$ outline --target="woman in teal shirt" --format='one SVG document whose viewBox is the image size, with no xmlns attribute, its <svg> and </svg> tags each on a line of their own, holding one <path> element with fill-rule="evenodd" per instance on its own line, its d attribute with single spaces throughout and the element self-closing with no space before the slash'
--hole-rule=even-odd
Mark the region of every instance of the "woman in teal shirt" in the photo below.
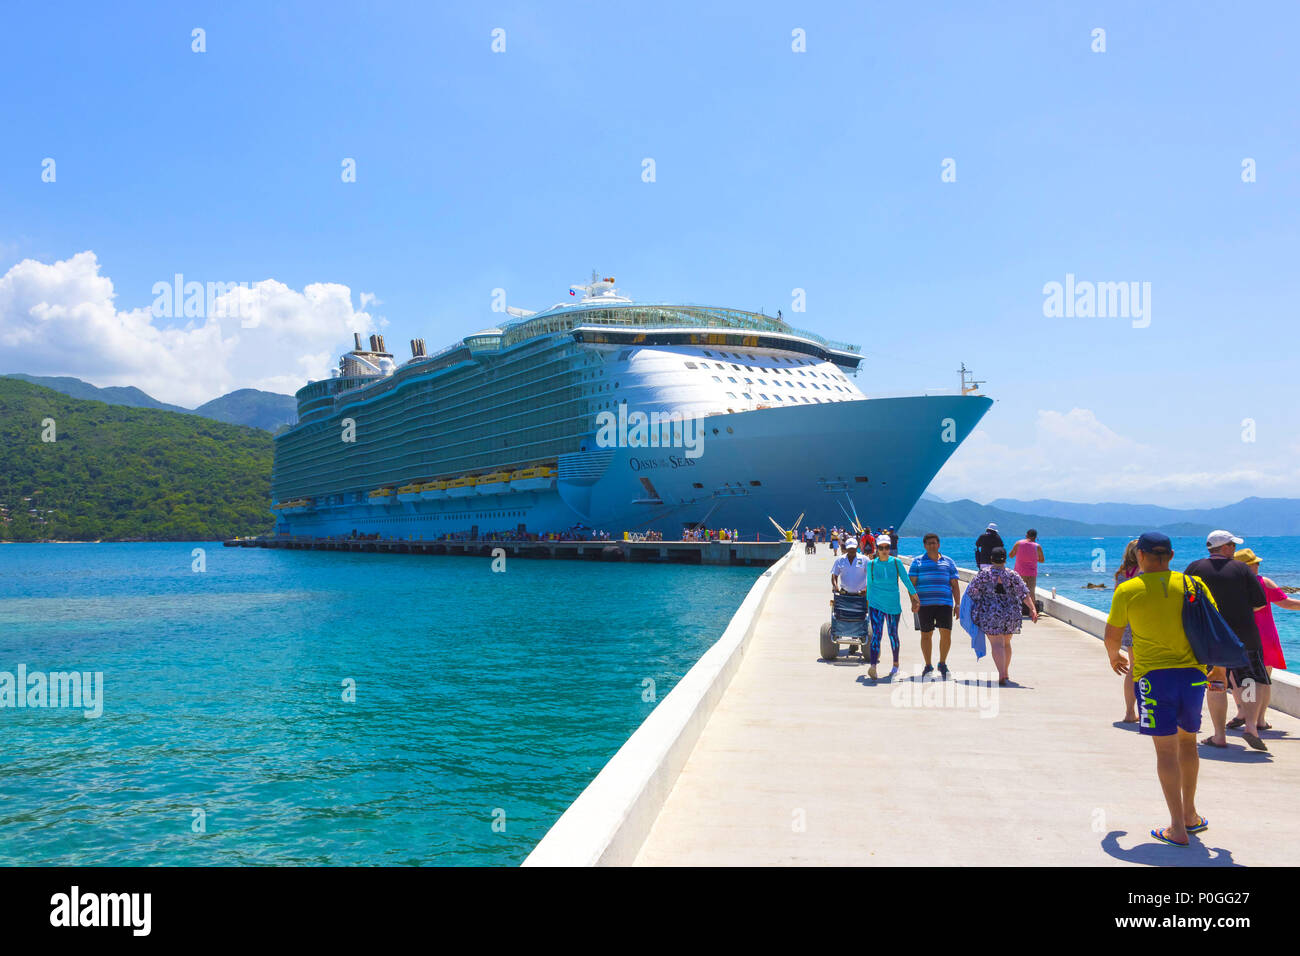
<svg viewBox="0 0 1300 956">
<path fill-rule="evenodd" d="M 919 610 L 920 605 L 915 586 L 911 582 L 906 565 L 891 553 L 891 539 L 882 536 L 877 542 L 876 554 L 868 561 L 867 592 L 871 623 L 870 662 L 869 677 L 876 678 L 882 636 L 887 625 L 893 654 L 893 667 L 889 675 L 891 679 L 899 673 L 899 638 L 898 629 L 901 612 L 901 602 L 898 586 L 901 581 L 911 596 L 911 606 L 914 613 Z"/>
</svg>

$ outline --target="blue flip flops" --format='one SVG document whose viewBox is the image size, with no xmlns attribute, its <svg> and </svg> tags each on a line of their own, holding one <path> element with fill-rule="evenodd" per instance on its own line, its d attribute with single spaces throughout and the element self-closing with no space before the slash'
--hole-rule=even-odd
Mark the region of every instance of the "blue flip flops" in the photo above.
<svg viewBox="0 0 1300 956">
<path fill-rule="evenodd" d="M 1164 835 L 1167 829 L 1167 828 L 1154 829 L 1150 831 L 1150 835 L 1159 842 L 1169 845 L 1178 847 L 1187 848 L 1191 843 L 1180 843 L 1172 840 Z"/>
</svg>

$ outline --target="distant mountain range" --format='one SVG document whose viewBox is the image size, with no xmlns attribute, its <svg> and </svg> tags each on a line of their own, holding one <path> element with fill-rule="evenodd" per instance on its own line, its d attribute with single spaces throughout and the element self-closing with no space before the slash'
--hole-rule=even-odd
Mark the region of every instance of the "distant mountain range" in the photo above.
<svg viewBox="0 0 1300 956">
<path fill-rule="evenodd" d="M 969 499 L 946 501 L 926 493 L 908 516 L 899 533 L 909 537 L 929 531 L 954 536 L 976 536 L 991 520 L 998 523 L 1002 532 L 1019 535 L 1032 526 L 1042 535 L 1067 536 L 1133 536 L 1146 530 L 1158 530 L 1170 535 L 1199 535 L 1221 527 L 1243 536 L 1300 535 L 1300 499 L 1249 497 L 1233 504 L 1210 509 L 1173 509 L 1161 506 L 1111 503 L 1086 504 L 1044 500 L 996 499 L 985 506 Z"/>
<path fill-rule="evenodd" d="M 247 388 L 234 391 L 192 409 L 160 402 L 136 387 L 98 387 L 73 377 L 34 376 L 21 373 L 11 373 L 2 377 L 14 378 L 51 389 L 73 398 L 104 402 L 108 404 L 193 414 L 230 424 L 245 425 L 273 432 L 283 425 L 293 424 L 296 420 L 297 404 L 293 396 Z"/>
</svg>

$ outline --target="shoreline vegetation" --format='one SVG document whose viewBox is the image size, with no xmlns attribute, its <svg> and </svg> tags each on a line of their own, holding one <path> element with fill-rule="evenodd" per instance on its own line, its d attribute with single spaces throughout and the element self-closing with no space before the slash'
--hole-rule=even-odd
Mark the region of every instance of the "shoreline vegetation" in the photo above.
<svg viewBox="0 0 1300 956">
<path fill-rule="evenodd" d="M 143 542 L 217 540 L 272 532 L 275 523 L 269 511 L 274 438 L 266 430 L 221 422 L 191 414 L 74 399 L 51 389 L 8 377 L 0 378 L 0 538 L 7 542 Z"/>
</svg>

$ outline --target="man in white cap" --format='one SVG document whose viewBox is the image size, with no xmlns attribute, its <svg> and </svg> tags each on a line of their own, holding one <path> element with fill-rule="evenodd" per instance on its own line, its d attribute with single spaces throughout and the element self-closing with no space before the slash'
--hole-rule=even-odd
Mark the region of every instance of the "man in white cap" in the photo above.
<svg viewBox="0 0 1300 956">
<path fill-rule="evenodd" d="M 845 553 L 833 563 L 831 577 L 833 595 L 843 591 L 854 594 L 865 594 L 867 587 L 867 558 L 857 553 L 858 541 L 850 536 L 845 543 Z"/>
<path fill-rule="evenodd" d="M 1226 675 L 1243 722 L 1242 736 L 1252 748 L 1263 751 L 1268 749 L 1259 736 L 1258 723 L 1262 721 L 1258 687 L 1269 685 L 1270 679 L 1263 662 L 1263 650 L 1255 612 L 1267 606 L 1267 599 L 1257 577 L 1245 564 L 1234 560 L 1235 548 L 1244 541 L 1227 530 L 1215 530 L 1207 536 L 1208 556 L 1191 563 L 1183 573 L 1200 578 L 1209 590 L 1220 613 L 1245 647 L 1247 662 L 1243 667 L 1229 669 Z M 1201 740 L 1201 744 L 1221 748 L 1226 747 L 1227 701 L 1225 688 L 1212 681 L 1208 687 L 1207 703 L 1214 729 L 1214 735 Z"/>
<path fill-rule="evenodd" d="M 989 522 L 985 531 L 976 541 L 975 548 L 975 558 L 978 570 L 993 566 L 992 553 L 995 548 L 1005 548 L 1004 544 L 998 532 L 998 525 L 994 522 Z"/>
</svg>

